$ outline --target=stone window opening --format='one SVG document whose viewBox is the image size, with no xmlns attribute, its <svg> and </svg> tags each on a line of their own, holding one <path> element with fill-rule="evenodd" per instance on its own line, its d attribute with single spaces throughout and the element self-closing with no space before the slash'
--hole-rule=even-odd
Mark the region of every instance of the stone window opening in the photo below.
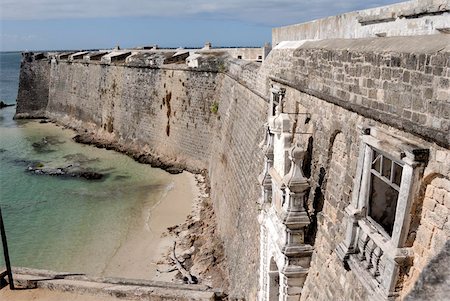
<svg viewBox="0 0 450 301">
<path fill-rule="evenodd" d="M 374 222 L 374 226 L 386 233 L 389 238 L 392 234 L 399 193 L 403 168 L 403 164 L 394 160 L 383 154 L 378 150 L 372 148 L 372 162 L 370 172 L 370 187 L 368 203 L 368 212 L 367 216 L 370 221 Z"/>
<path fill-rule="evenodd" d="M 397 298 L 403 286 L 401 273 L 407 269 L 412 261 L 413 252 L 406 244 L 408 234 L 411 223 L 411 209 L 414 199 L 418 197 L 424 169 L 428 160 L 429 150 L 416 145 L 416 141 L 411 141 L 396 137 L 377 128 L 369 127 L 362 129 L 361 141 L 354 187 L 350 205 L 345 210 L 347 221 L 346 235 L 344 241 L 337 246 L 336 253 L 343 262 L 345 267 L 353 272 L 370 294 L 381 300 L 389 300 Z"/>
<path fill-rule="evenodd" d="M 279 300 L 280 280 L 279 271 L 275 261 L 272 256 L 270 261 L 269 272 L 268 270 L 269 282 L 269 301 L 277 301 Z"/>
</svg>

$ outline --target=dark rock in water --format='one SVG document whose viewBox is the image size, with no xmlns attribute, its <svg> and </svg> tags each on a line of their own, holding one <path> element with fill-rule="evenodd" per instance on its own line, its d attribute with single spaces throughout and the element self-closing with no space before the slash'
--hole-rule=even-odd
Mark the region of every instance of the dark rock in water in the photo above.
<svg viewBox="0 0 450 301">
<path fill-rule="evenodd" d="M 70 154 L 63 156 L 64 159 L 69 162 L 74 162 L 74 164 L 79 164 L 81 165 L 89 163 L 98 162 L 99 160 L 99 158 L 90 158 L 87 156 L 81 153 L 78 153 L 74 154 Z"/>
<path fill-rule="evenodd" d="M 103 175 L 99 173 L 92 171 L 80 171 L 82 172 L 77 172 L 72 174 L 72 176 L 74 176 L 87 179 L 88 180 L 99 180 L 103 178 Z"/>
<path fill-rule="evenodd" d="M 87 180 L 101 180 L 104 176 L 103 174 L 98 172 L 86 169 L 81 169 L 74 165 L 70 165 L 66 167 L 51 168 L 43 166 L 41 162 L 41 164 L 37 164 L 31 165 L 27 167 L 27 171 L 37 175 L 59 176 L 62 177 L 83 178 Z"/>
<path fill-rule="evenodd" d="M 38 122 L 42 124 L 48 123 L 48 120 L 43 119 Z"/>
<path fill-rule="evenodd" d="M 179 168 L 175 167 L 166 167 L 168 168 L 163 169 L 167 172 L 171 174 L 179 174 L 183 172 L 183 170 Z"/>
<path fill-rule="evenodd" d="M 63 140 L 61 140 L 57 137 L 59 136 L 46 136 L 42 139 L 44 140 L 45 139 L 47 144 L 52 145 L 58 145 L 63 144 L 66 142 Z"/>
<path fill-rule="evenodd" d="M 122 180 L 130 178 L 130 176 L 124 175 L 116 175 L 114 178 L 114 180 Z"/>
<path fill-rule="evenodd" d="M 11 106 L 13 106 L 16 104 L 8 104 L 2 101 L 0 101 L 0 109 Z"/>
<path fill-rule="evenodd" d="M 98 139 L 93 135 L 88 133 L 84 133 L 75 136 L 72 138 L 75 142 L 84 144 L 93 145 L 99 148 L 104 148 L 110 150 L 114 150 L 125 154 L 131 157 L 136 161 L 140 163 L 149 164 L 153 167 L 162 169 L 172 174 L 177 174 L 181 173 L 185 170 L 195 173 L 199 173 L 202 171 L 196 169 L 190 168 L 186 168 L 186 166 L 180 163 L 147 153 L 142 153 L 138 151 L 130 150 L 114 141 L 109 141 L 105 139 Z"/>
<path fill-rule="evenodd" d="M 40 148 L 45 146 L 49 143 L 48 142 L 44 136 L 41 141 L 32 143 L 32 146 L 35 148 Z"/>
<path fill-rule="evenodd" d="M 55 150 L 51 148 L 51 146 L 66 143 L 63 141 L 58 139 L 58 137 L 54 136 L 45 136 L 47 137 L 43 137 L 40 141 L 32 143 L 32 146 L 35 151 L 39 153 L 45 153 L 54 152 Z"/>
<path fill-rule="evenodd" d="M 24 159 L 18 158 L 11 158 L 11 162 L 15 164 L 16 165 L 22 166 L 26 166 L 27 168 L 30 166 L 36 167 L 43 166 L 43 163 L 38 161 Z"/>
</svg>

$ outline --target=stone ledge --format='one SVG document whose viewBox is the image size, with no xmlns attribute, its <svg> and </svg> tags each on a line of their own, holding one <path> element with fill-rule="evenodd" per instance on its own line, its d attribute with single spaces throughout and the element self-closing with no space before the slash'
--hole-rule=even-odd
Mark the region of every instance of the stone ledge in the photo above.
<svg viewBox="0 0 450 301">
<path fill-rule="evenodd" d="M 221 291 L 215 290 L 203 285 L 189 285 L 155 281 L 134 279 L 92 277 L 81 274 L 56 272 L 44 270 L 40 270 L 21 268 L 13 268 L 15 286 L 24 289 L 32 289 L 37 288 L 46 289 L 63 292 L 73 292 L 90 295 L 99 296 L 112 296 L 123 299 L 134 300 L 203 300 L 221 300 L 224 296 Z"/>
<path fill-rule="evenodd" d="M 350 52 L 354 51 L 363 52 L 388 53 L 388 52 L 421 54 L 422 53 L 430 54 L 450 52 L 450 36 L 443 34 L 437 34 L 433 35 L 413 36 L 374 38 L 342 39 L 327 39 L 315 41 L 306 41 L 294 51 L 294 56 L 300 56 L 299 50 L 303 49 L 321 49 L 334 51 L 339 50 L 346 50 Z"/>
<path fill-rule="evenodd" d="M 417 124 L 409 120 L 381 111 L 373 109 L 354 103 L 349 102 L 318 90 L 311 89 L 305 85 L 274 76 L 269 76 L 270 80 L 285 85 L 301 92 L 341 107 L 351 112 L 355 112 L 360 115 L 388 125 L 393 127 L 419 136 L 425 140 L 428 141 L 434 142 L 440 146 L 447 148 L 450 148 L 450 139 L 447 132 L 441 131 Z"/>
</svg>

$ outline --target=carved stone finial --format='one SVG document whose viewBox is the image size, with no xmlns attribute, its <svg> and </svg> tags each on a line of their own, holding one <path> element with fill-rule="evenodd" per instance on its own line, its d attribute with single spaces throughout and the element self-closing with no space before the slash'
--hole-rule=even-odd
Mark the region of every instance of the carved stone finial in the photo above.
<svg viewBox="0 0 450 301">
<path fill-rule="evenodd" d="M 283 133 L 289 133 L 291 130 L 291 126 L 292 122 L 288 115 L 288 114 L 281 113 L 277 105 L 276 115 L 271 119 L 269 124 L 272 131 L 273 132 L 278 134 Z"/>
<path fill-rule="evenodd" d="M 291 161 L 291 166 L 289 172 L 284 176 L 283 181 L 286 186 L 291 192 L 300 193 L 305 191 L 309 186 L 308 180 L 304 177 L 302 169 L 302 160 L 306 151 L 297 144 L 299 143 L 295 143 L 293 147 L 289 151 L 289 158 Z"/>
</svg>

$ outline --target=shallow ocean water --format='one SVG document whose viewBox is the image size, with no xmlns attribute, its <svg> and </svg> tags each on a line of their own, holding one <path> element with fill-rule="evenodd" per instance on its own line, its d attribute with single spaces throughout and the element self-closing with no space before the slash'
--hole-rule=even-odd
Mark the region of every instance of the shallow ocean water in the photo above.
<svg viewBox="0 0 450 301">
<path fill-rule="evenodd" d="M 148 165 L 139 164 L 127 156 L 115 152 L 75 143 L 70 139 L 76 134 L 72 131 L 49 123 L 42 124 L 37 121 L 13 120 L 15 106 L 0 110 L 0 200 L 7 233 L 11 262 L 13 266 L 22 266 L 72 272 L 99 274 L 103 269 L 125 239 L 135 220 L 142 215 L 142 210 L 157 203 L 173 185 L 171 175 L 161 170 L 152 168 Z M 32 164 L 47 167 L 63 167 L 73 164 L 106 174 L 103 179 L 93 181 L 77 178 L 37 175 L 28 172 L 26 168 Z M 2 96 L 13 95 L 14 89 L 2 89 Z M 0 255 L 0 266 L 3 266 L 3 257 Z"/>
</svg>

